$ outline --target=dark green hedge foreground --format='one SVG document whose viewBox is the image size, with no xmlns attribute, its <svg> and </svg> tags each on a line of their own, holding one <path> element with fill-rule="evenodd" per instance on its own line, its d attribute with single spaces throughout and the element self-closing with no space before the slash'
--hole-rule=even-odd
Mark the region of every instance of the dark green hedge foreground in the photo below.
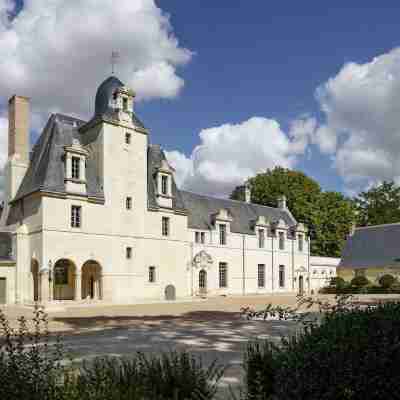
<svg viewBox="0 0 400 400">
<path fill-rule="evenodd" d="M 47 317 L 40 309 L 35 311 L 34 330 L 28 331 L 25 319 L 20 319 L 20 327 L 16 330 L 11 329 L 4 315 L 0 310 L 0 330 L 4 336 L 0 338 L 0 400 L 134 400 L 138 399 L 161 400 L 184 400 L 188 399 L 203 400 L 220 398 L 286 400 L 360 399 L 365 400 L 377 399 L 382 400 L 400 399 L 400 303 L 392 303 L 362 310 L 343 299 L 334 306 L 321 302 L 313 304 L 319 306 L 319 316 L 313 322 L 302 317 L 296 320 L 304 325 L 297 335 L 282 341 L 279 346 L 267 341 L 256 341 L 248 344 L 244 357 L 245 381 L 239 396 L 236 390 L 216 393 L 224 368 L 215 364 L 204 366 L 200 359 L 185 352 L 172 352 L 148 356 L 138 353 L 128 359 L 100 358 L 79 366 L 63 362 L 65 351 L 60 342 L 50 341 L 47 329 Z M 277 315 L 283 319 L 299 316 L 299 311 L 269 306 L 263 311 L 243 310 L 247 317 Z M 312 300 L 303 299 L 302 303 L 308 306 L 312 304 Z"/>
<path fill-rule="evenodd" d="M 247 399 L 310 400 L 328 400 L 344 399 L 375 400 L 400 399 L 400 303 L 392 303 L 362 310 L 358 309 L 350 311 L 340 310 L 328 313 L 320 325 L 312 324 L 307 327 L 304 332 L 283 342 L 279 347 L 267 342 L 249 343 L 245 357 L 247 392 Z"/>
</svg>

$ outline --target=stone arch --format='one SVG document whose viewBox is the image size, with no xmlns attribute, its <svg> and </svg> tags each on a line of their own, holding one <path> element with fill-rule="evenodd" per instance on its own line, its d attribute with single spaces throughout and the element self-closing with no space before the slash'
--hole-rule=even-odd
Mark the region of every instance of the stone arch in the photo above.
<svg viewBox="0 0 400 400">
<path fill-rule="evenodd" d="M 40 284 L 39 273 L 39 264 L 37 260 L 33 258 L 32 257 L 31 264 L 31 273 L 33 290 L 32 297 L 34 302 L 40 301 L 39 300 L 40 296 L 39 291 Z"/>
<path fill-rule="evenodd" d="M 174 285 L 170 284 L 168 285 L 167 285 L 164 292 L 165 292 L 165 299 L 168 300 L 176 300 L 176 290 Z"/>
<path fill-rule="evenodd" d="M 64 258 L 59 260 L 54 264 L 52 273 L 53 277 L 53 300 L 73 300 L 75 297 L 75 277 L 77 269 L 75 263 L 69 259 Z"/>
<path fill-rule="evenodd" d="M 102 298 L 102 268 L 100 263 L 94 260 L 88 260 L 83 264 L 81 272 L 81 298 L 84 299 L 98 300 Z"/>
</svg>

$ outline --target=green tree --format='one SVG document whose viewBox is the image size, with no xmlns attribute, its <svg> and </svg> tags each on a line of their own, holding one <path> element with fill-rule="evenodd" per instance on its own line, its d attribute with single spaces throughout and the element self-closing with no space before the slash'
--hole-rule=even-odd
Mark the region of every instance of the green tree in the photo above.
<svg viewBox="0 0 400 400">
<path fill-rule="evenodd" d="M 285 195 L 287 199 L 287 206 L 298 222 L 302 222 L 309 228 L 311 237 L 311 254 L 339 257 L 346 237 L 354 220 L 354 207 L 352 202 L 339 193 L 333 192 L 323 192 L 316 181 L 301 172 L 280 167 L 276 167 L 247 180 L 251 190 L 251 200 L 255 203 L 276 207 L 279 195 Z M 232 191 L 231 198 L 237 200 L 243 200 L 239 186 Z"/>
<path fill-rule="evenodd" d="M 399 222 L 400 220 L 400 187 L 391 182 L 384 181 L 383 183 L 364 192 L 361 192 L 355 200 L 357 208 L 358 218 L 357 223 L 361 226 L 375 225 Z"/>
</svg>

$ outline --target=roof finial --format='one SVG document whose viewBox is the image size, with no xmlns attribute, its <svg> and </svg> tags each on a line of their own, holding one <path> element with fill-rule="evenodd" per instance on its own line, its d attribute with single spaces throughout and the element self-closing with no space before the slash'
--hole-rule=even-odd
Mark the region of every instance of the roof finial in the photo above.
<svg viewBox="0 0 400 400">
<path fill-rule="evenodd" d="M 111 58 L 112 75 L 114 76 L 115 72 L 116 66 L 120 57 L 120 55 L 118 51 L 112 51 Z"/>
</svg>

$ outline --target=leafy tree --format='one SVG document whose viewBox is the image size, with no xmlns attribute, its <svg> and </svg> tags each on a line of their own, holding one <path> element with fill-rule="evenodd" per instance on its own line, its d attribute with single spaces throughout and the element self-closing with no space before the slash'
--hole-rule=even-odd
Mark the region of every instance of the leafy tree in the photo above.
<svg viewBox="0 0 400 400">
<path fill-rule="evenodd" d="M 338 192 L 323 192 L 316 181 L 299 171 L 276 167 L 249 179 L 248 183 L 251 189 L 251 200 L 255 203 L 276 207 L 278 196 L 285 195 L 287 199 L 287 206 L 297 221 L 302 222 L 309 228 L 311 239 L 311 254 L 339 257 L 346 237 L 355 218 L 353 203 Z M 236 200 L 244 200 L 240 187 L 236 187 L 230 197 Z"/>
<path fill-rule="evenodd" d="M 361 192 L 355 200 L 357 205 L 358 219 L 357 223 L 361 226 L 384 224 L 399 222 L 400 220 L 400 187 L 391 182 L 384 181 L 383 183 L 364 192 Z"/>
</svg>

